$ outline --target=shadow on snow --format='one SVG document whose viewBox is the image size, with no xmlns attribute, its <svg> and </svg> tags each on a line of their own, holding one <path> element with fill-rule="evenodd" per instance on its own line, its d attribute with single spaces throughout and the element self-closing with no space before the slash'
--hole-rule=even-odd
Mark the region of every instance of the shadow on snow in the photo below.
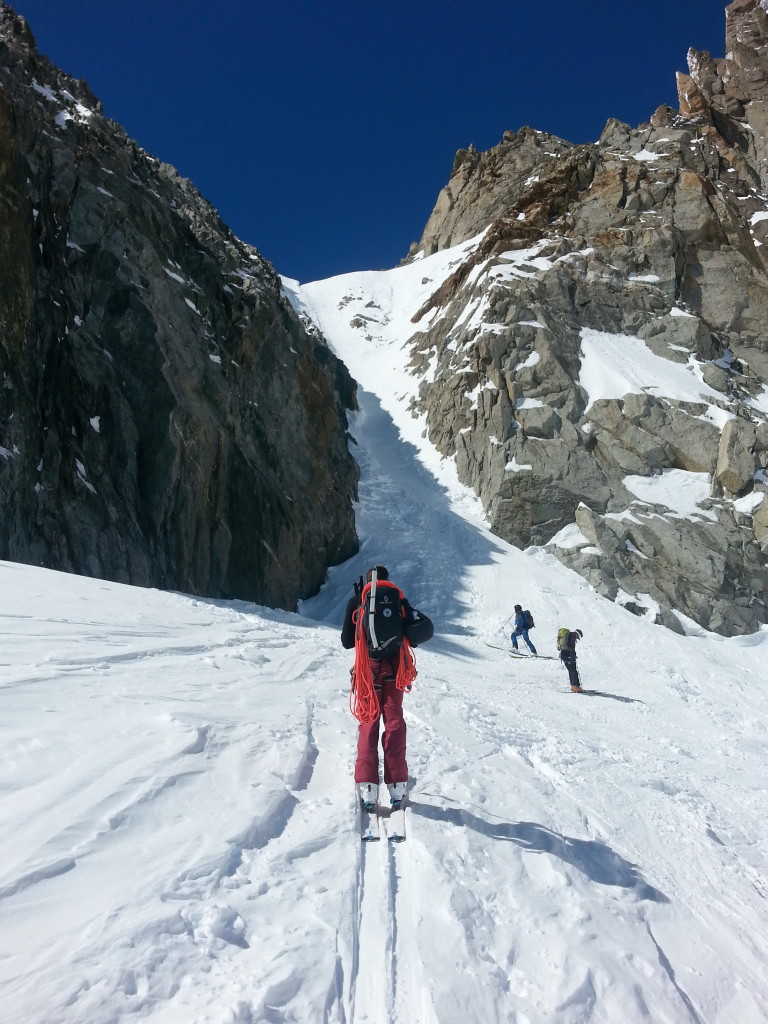
<svg viewBox="0 0 768 1024">
<path fill-rule="evenodd" d="M 660 903 L 669 903 L 668 897 L 642 879 L 636 866 L 627 861 L 599 840 L 581 840 L 559 834 L 541 825 L 529 822 L 493 823 L 475 815 L 463 808 L 442 808 L 409 800 L 408 806 L 411 813 L 433 820 L 471 829 L 490 839 L 512 842 L 529 852 L 548 853 L 577 869 L 596 883 L 632 889 L 639 899 L 645 899 Z"/>
<path fill-rule="evenodd" d="M 397 427 L 376 396 L 361 389 L 357 392 L 360 409 L 351 422 L 350 448 L 360 468 L 359 501 L 356 517 L 361 544 L 359 552 L 346 562 L 331 569 L 319 595 L 302 603 L 301 614 L 312 619 L 340 624 L 355 579 L 374 563 L 384 564 L 391 570 L 392 578 L 403 589 L 413 605 L 432 617 L 443 640 L 447 634 L 457 638 L 469 633 L 464 621 L 468 604 L 466 566 L 492 563 L 506 547 L 481 526 L 466 520 L 451 508 L 451 495 L 420 459 L 417 447 L 402 438 Z"/>
<path fill-rule="evenodd" d="M 604 691 L 600 691 L 592 689 L 583 689 L 582 695 L 603 697 L 612 699 L 624 703 L 639 703 L 644 704 L 645 702 L 637 698 L 633 698 Z M 574 691 L 565 691 L 569 693 Z"/>
</svg>

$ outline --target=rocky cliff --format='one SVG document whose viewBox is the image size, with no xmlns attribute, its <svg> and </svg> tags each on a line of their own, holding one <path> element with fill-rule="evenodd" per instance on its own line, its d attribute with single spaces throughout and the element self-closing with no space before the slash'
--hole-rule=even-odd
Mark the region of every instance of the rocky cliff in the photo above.
<svg viewBox="0 0 768 1024">
<path fill-rule="evenodd" d="M 0 554 L 2 558 L 131 583 L 290 607 L 317 589 L 328 565 L 349 556 L 356 548 L 352 506 L 358 473 L 347 449 L 345 408 L 355 403 L 354 384 L 319 336 L 309 336 L 284 298 L 274 269 L 252 248 L 238 241 L 188 181 L 141 150 L 103 111 L 87 86 L 66 76 L 38 54 L 26 23 L 0 2 L 0 501 Z"/>
<path fill-rule="evenodd" d="M 461 150 L 411 261 L 478 236 L 467 255 L 414 316 L 411 370 L 421 381 L 413 412 L 425 414 L 430 440 L 445 454 L 455 457 L 461 479 L 476 488 L 496 533 L 518 545 L 544 545 L 609 598 L 680 631 L 688 619 L 723 634 L 752 632 L 768 620 L 766 602 L 768 539 L 768 252 L 768 0 L 737 0 L 726 9 L 726 54 L 721 58 L 689 50 L 687 75 L 678 75 L 679 110 L 662 107 L 637 129 L 611 120 L 595 145 L 574 145 L 530 128 L 508 133 L 487 153 Z M 696 497 L 682 511 L 667 500 L 673 484 Z"/>
</svg>

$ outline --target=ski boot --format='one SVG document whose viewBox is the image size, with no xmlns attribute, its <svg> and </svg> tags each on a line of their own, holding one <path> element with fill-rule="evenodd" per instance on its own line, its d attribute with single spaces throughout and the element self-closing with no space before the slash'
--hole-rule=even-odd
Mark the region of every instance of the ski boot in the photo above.
<svg viewBox="0 0 768 1024">
<path fill-rule="evenodd" d="M 378 794 L 379 788 L 378 784 L 368 783 L 358 784 L 358 791 L 365 811 L 369 813 L 374 813 L 378 799 Z"/>
<path fill-rule="evenodd" d="M 390 796 L 391 804 L 393 810 L 399 810 L 402 806 L 405 800 L 407 792 L 407 782 L 401 782 L 397 783 L 390 783 L 386 785 Z"/>
</svg>

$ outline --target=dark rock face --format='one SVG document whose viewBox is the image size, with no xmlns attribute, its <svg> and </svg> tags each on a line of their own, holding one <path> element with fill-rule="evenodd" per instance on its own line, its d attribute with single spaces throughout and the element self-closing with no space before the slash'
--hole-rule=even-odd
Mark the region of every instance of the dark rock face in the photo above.
<svg viewBox="0 0 768 1024">
<path fill-rule="evenodd" d="M 278 276 L 257 251 L 237 240 L 187 180 L 145 153 L 103 114 L 87 86 L 66 76 L 37 54 L 26 23 L 0 3 L 0 363 L 0 557 L 89 575 L 214 597 L 246 599 L 288 608 L 318 588 L 328 565 L 350 556 L 356 548 L 352 502 L 356 495 L 357 469 L 347 449 L 345 409 L 355 405 L 355 385 L 319 336 L 309 336 L 282 295 Z"/>
<path fill-rule="evenodd" d="M 736 0 L 726 10 L 727 55 L 721 59 L 689 50 L 689 74 L 678 76 L 680 112 L 662 106 L 637 130 L 611 120 L 596 144 L 576 146 L 529 128 L 509 133 L 488 154 L 462 149 L 412 258 L 483 236 L 413 318 L 422 330 L 411 339 L 412 373 L 422 378 L 416 412 L 426 414 L 430 439 L 442 453 L 454 456 L 461 479 L 477 490 L 496 533 L 518 545 L 543 545 L 607 596 L 676 630 L 686 618 L 724 634 L 751 632 L 768 620 L 766 571 L 768 363 L 768 0 Z M 661 481 L 672 471 L 699 487 L 706 481 L 703 503 L 689 514 L 636 495 L 636 478 Z M 603 351 L 598 375 L 645 367 L 637 379 L 609 395 L 596 393 L 595 349 Z M 661 367 L 674 365 L 685 375 L 672 378 Z"/>
</svg>

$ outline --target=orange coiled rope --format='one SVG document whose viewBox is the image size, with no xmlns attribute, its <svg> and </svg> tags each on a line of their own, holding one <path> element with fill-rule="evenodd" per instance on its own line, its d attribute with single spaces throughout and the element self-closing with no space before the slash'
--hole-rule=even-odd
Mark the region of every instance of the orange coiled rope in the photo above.
<svg viewBox="0 0 768 1024">
<path fill-rule="evenodd" d="M 404 637 L 401 642 L 401 650 L 400 659 L 396 679 L 396 685 L 398 689 L 410 692 L 413 683 L 417 675 L 416 662 L 415 655 L 409 641 Z"/>
<path fill-rule="evenodd" d="M 370 724 L 378 718 L 380 711 L 378 697 L 375 691 L 367 644 L 362 626 L 362 617 L 364 610 L 362 606 L 353 612 L 352 618 L 355 625 L 355 662 L 352 671 L 352 680 L 350 694 L 350 710 L 354 717 L 363 725 Z"/>
<path fill-rule="evenodd" d="M 375 690 L 367 642 L 362 622 L 365 607 L 361 606 L 353 612 L 352 620 L 355 625 L 355 662 L 351 673 L 350 706 L 351 713 L 361 724 L 366 725 L 376 720 L 381 712 L 378 694 Z M 417 674 L 415 655 L 407 638 L 403 637 L 400 646 L 396 679 L 396 688 L 402 691 L 410 691 Z"/>
</svg>

